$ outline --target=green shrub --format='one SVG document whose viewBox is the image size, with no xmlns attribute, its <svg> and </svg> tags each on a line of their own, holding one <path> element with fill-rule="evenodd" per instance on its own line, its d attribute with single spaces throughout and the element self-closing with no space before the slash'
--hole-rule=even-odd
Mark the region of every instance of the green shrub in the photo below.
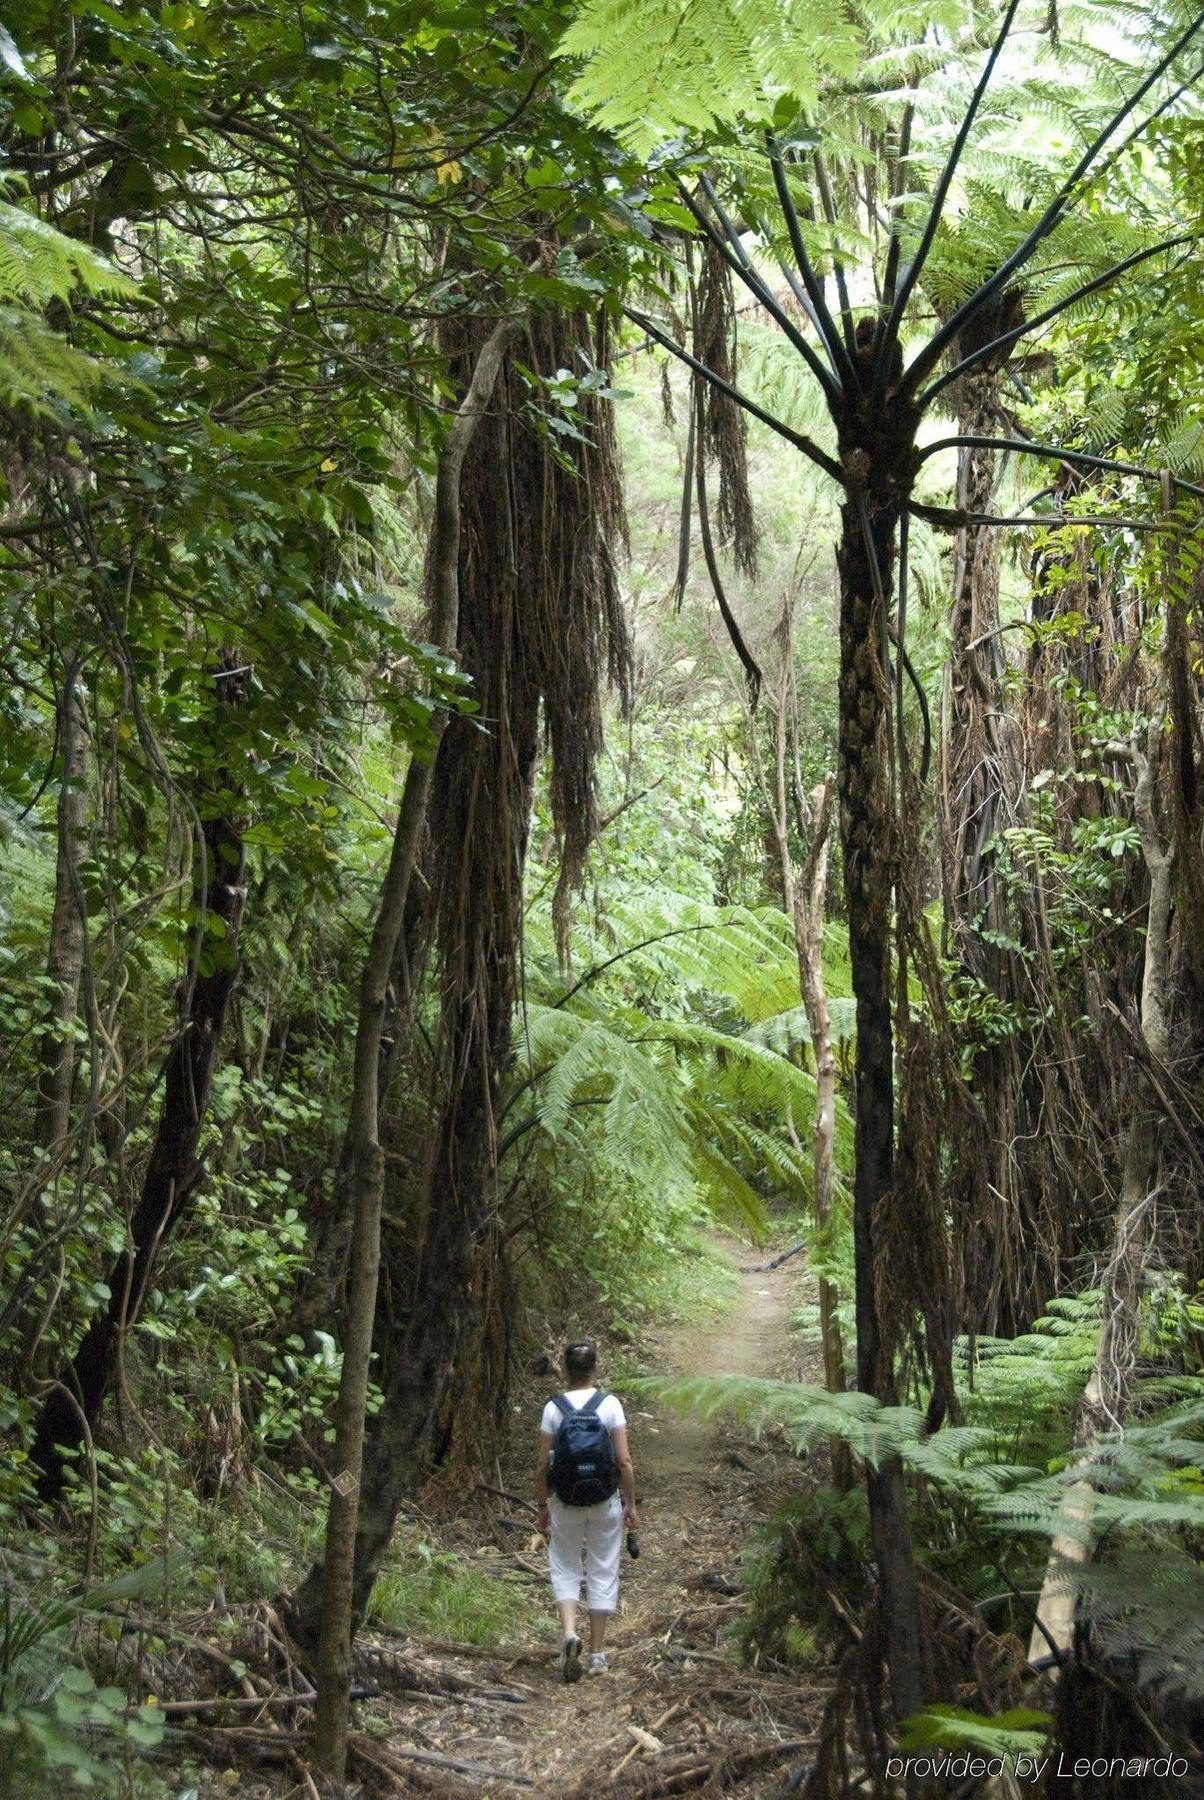
<svg viewBox="0 0 1204 1800">
<path fill-rule="evenodd" d="M 856 1489 L 846 1494 L 824 1487 L 788 1500 L 753 1540 L 744 1557 L 743 1570 L 749 1593 L 749 1608 L 734 1634 L 746 1658 L 759 1652 L 791 1664 L 813 1663 L 838 1636 L 839 1618 L 833 1595 L 859 1608 L 868 1557 L 868 1511 L 863 1490 Z"/>
<path fill-rule="evenodd" d="M 378 1580 L 370 1603 L 369 1618 L 418 1637 L 429 1637 L 489 1647 L 513 1638 L 533 1624 L 533 1610 L 526 1582 L 482 1568 L 461 1555 L 436 1550 L 421 1538 L 406 1545 L 400 1545 Z"/>
</svg>

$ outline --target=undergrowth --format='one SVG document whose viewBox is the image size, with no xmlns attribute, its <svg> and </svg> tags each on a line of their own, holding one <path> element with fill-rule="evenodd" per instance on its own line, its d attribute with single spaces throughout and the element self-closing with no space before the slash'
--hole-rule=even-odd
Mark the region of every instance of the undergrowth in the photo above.
<svg viewBox="0 0 1204 1800">
<path fill-rule="evenodd" d="M 870 1556 L 868 1510 L 860 1488 L 846 1495 L 826 1486 L 791 1497 L 753 1538 L 742 1559 L 742 1571 L 750 1605 L 732 1633 L 743 1657 L 751 1662 L 761 1653 L 790 1664 L 803 1665 L 817 1661 L 839 1642 L 842 1625 L 841 1605 L 854 1596 L 859 1605 L 865 1586 Z"/>
<path fill-rule="evenodd" d="M 913 1471 L 913 1523 L 919 1555 L 936 1576 L 953 1585 L 992 1625 L 1025 1639 L 1031 1627 L 1031 1594 L 1041 1584 L 1055 1533 L 1068 1528 L 1064 1502 L 1069 1483 L 1089 1482 L 1098 1553 L 1094 1563 L 1066 1570 L 1107 1655 L 1121 1657 L 1145 1687 L 1197 1704 L 1204 1695 L 1204 1635 L 1194 1548 L 1204 1532 L 1204 1383 L 1153 1356 L 1135 1385 L 1134 1417 L 1124 1432 L 1101 1435 L 1088 1450 L 1071 1453 L 1072 1422 L 1099 1340 L 1099 1294 L 1089 1292 L 1060 1300 L 1021 1338 L 962 1345 L 958 1365 L 963 1421 L 929 1434 L 922 1414 L 908 1406 L 885 1407 L 863 1394 L 830 1395 L 808 1384 L 719 1377 L 647 1384 L 663 1400 L 705 1412 L 735 1411 L 757 1427 L 781 1425 L 801 1451 L 834 1433 L 870 1463 L 897 1453 Z M 821 1488 L 788 1503 L 754 1540 L 744 1562 L 751 1607 L 738 1633 L 744 1653 L 796 1662 L 839 1637 L 839 1621 L 861 1612 L 870 1557 L 864 1494 Z M 1174 1350 L 1162 1325 L 1150 1350 Z"/>
<path fill-rule="evenodd" d="M 519 1638 L 534 1621 L 534 1606 L 525 1580 L 473 1565 L 472 1559 L 435 1547 L 420 1536 L 398 1541 L 372 1595 L 368 1621 L 392 1627 L 411 1635 L 489 1647 Z"/>
</svg>

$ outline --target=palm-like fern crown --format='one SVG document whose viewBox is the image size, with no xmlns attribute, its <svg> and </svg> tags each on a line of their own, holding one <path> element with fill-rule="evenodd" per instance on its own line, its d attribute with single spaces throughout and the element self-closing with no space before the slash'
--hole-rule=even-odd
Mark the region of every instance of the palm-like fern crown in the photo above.
<svg viewBox="0 0 1204 1800">
<path fill-rule="evenodd" d="M 765 145 L 773 133 L 811 260 L 820 273 L 842 267 L 854 311 L 882 304 L 883 263 L 894 235 L 903 279 L 911 256 L 921 244 L 921 288 L 908 309 L 915 324 L 947 316 L 1017 249 L 1059 191 L 1062 181 L 1149 65 L 1151 43 L 1162 49 L 1177 23 L 1140 6 L 1060 8 L 1055 23 L 1044 4 L 1016 6 L 1008 33 L 992 48 L 997 20 L 951 3 L 855 9 L 832 3 L 778 11 L 754 0 L 593 0 L 564 37 L 562 50 L 585 59 L 574 90 L 576 102 L 657 163 L 670 162 L 688 183 L 705 164 L 726 192 L 733 219 L 767 270 L 792 261 L 792 243 Z M 1173 84 L 1182 56 L 1150 90 L 1144 108 L 1115 135 L 1098 174 L 1085 176 L 1037 254 L 1014 280 L 1029 318 L 1067 302 L 1084 286 L 1161 241 L 1174 226 L 1164 193 L 1125 144 L 1125 132 L 1167 102 L 1169 115 L 1192 104 Z M 969 108 L 976 115 L 955 168 L 946 160 Z M 933 193 L 943 194 L 939 226 L 925 245 Z M 1145 274 L 1164 272 L 1161 258 Z"/>
</svg>

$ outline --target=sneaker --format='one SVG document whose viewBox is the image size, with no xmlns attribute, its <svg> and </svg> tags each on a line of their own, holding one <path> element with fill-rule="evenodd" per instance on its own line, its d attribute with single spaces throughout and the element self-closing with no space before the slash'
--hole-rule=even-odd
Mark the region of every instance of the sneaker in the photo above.
<svg viewBox="0 0 1204 1800">
<path fill-rule="evenodd" d="M 574 1683 L 580 1679 L 581 1673 L 582 1642 L 576 1635 L 565 1638 L 558 1662 L 566 1683 Z"/>
<path fill-rule="evenodd" d="M 590 1676 L 596 1676 L 606 1673 L 608 1668 L 608 1661 L 605 1652 L 590 1652 L 587 1667 L 587 1671 Z"/>
</svg>

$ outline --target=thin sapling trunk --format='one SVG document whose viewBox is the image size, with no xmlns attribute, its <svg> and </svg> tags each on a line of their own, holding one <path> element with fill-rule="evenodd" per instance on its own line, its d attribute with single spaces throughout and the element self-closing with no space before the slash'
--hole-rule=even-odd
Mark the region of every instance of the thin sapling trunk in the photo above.
<svg viewBox="0 0 1204 1800">
<path fill-rule="evenodd" d="M 31 1456 L 39 1470 L 38 1491 L 45 1501 L 59 1497 L 67 1461 L 80 1450 L 95 1427 L 106 1396 L 116 1376 L 127 1332 L 136 1324 L 161 1255 L 205 1176 L 205 1165 L 199 1151 L 217 1053 L 239 971 L 238 938 L 245 897 L 243 832 L 233 809 L 238 793 L 237 781 L 220 765 L 210 782 L 223 804 L 203 824 L 203 863 L 196 898 L 198 916 L 206 922 L 203 951 L 164 1074 L 162 1107 L 140 1197 L 129 1223 L 127 1245 L 107 1273 L 108 1301 L 89 1327 L 74 1357 L 60 1370 L 37 1419 Z M 237 659 L 229 658 L 215 673 L 216 713 L 240 703 L 244 695 Z"/>
<path fill-rule="evenodd" d="M 380 1260 L 380 1235 L 385 1169 L 379 1133 L 379 1067 L 390 977 L 427 810 L 434 756 L 428 761 L 412 760 L 403 790 L 393 845 L 362 976 L 349 1131 L 354 1212 L 347 1287 L 347 1321 L 335 1422 L 334 1470 L 320 1583 L 321 1608 L 317 1650 L 316 1752 L 323 1767 L 341 1781 L 346 1763 L 352 1636 L 355 1622 L 354 1567 L 371 1351 Z M 455 647 L 459 613 L 460 481 L 465 455 L 490 399 L 518 323 L 504 320 L 486 340 L 439 458 L 432 549 L 432 638 L 444 651 Z M 438 714 L 434 726 L 437 745 L 447 715 Z"/>
</svg>

